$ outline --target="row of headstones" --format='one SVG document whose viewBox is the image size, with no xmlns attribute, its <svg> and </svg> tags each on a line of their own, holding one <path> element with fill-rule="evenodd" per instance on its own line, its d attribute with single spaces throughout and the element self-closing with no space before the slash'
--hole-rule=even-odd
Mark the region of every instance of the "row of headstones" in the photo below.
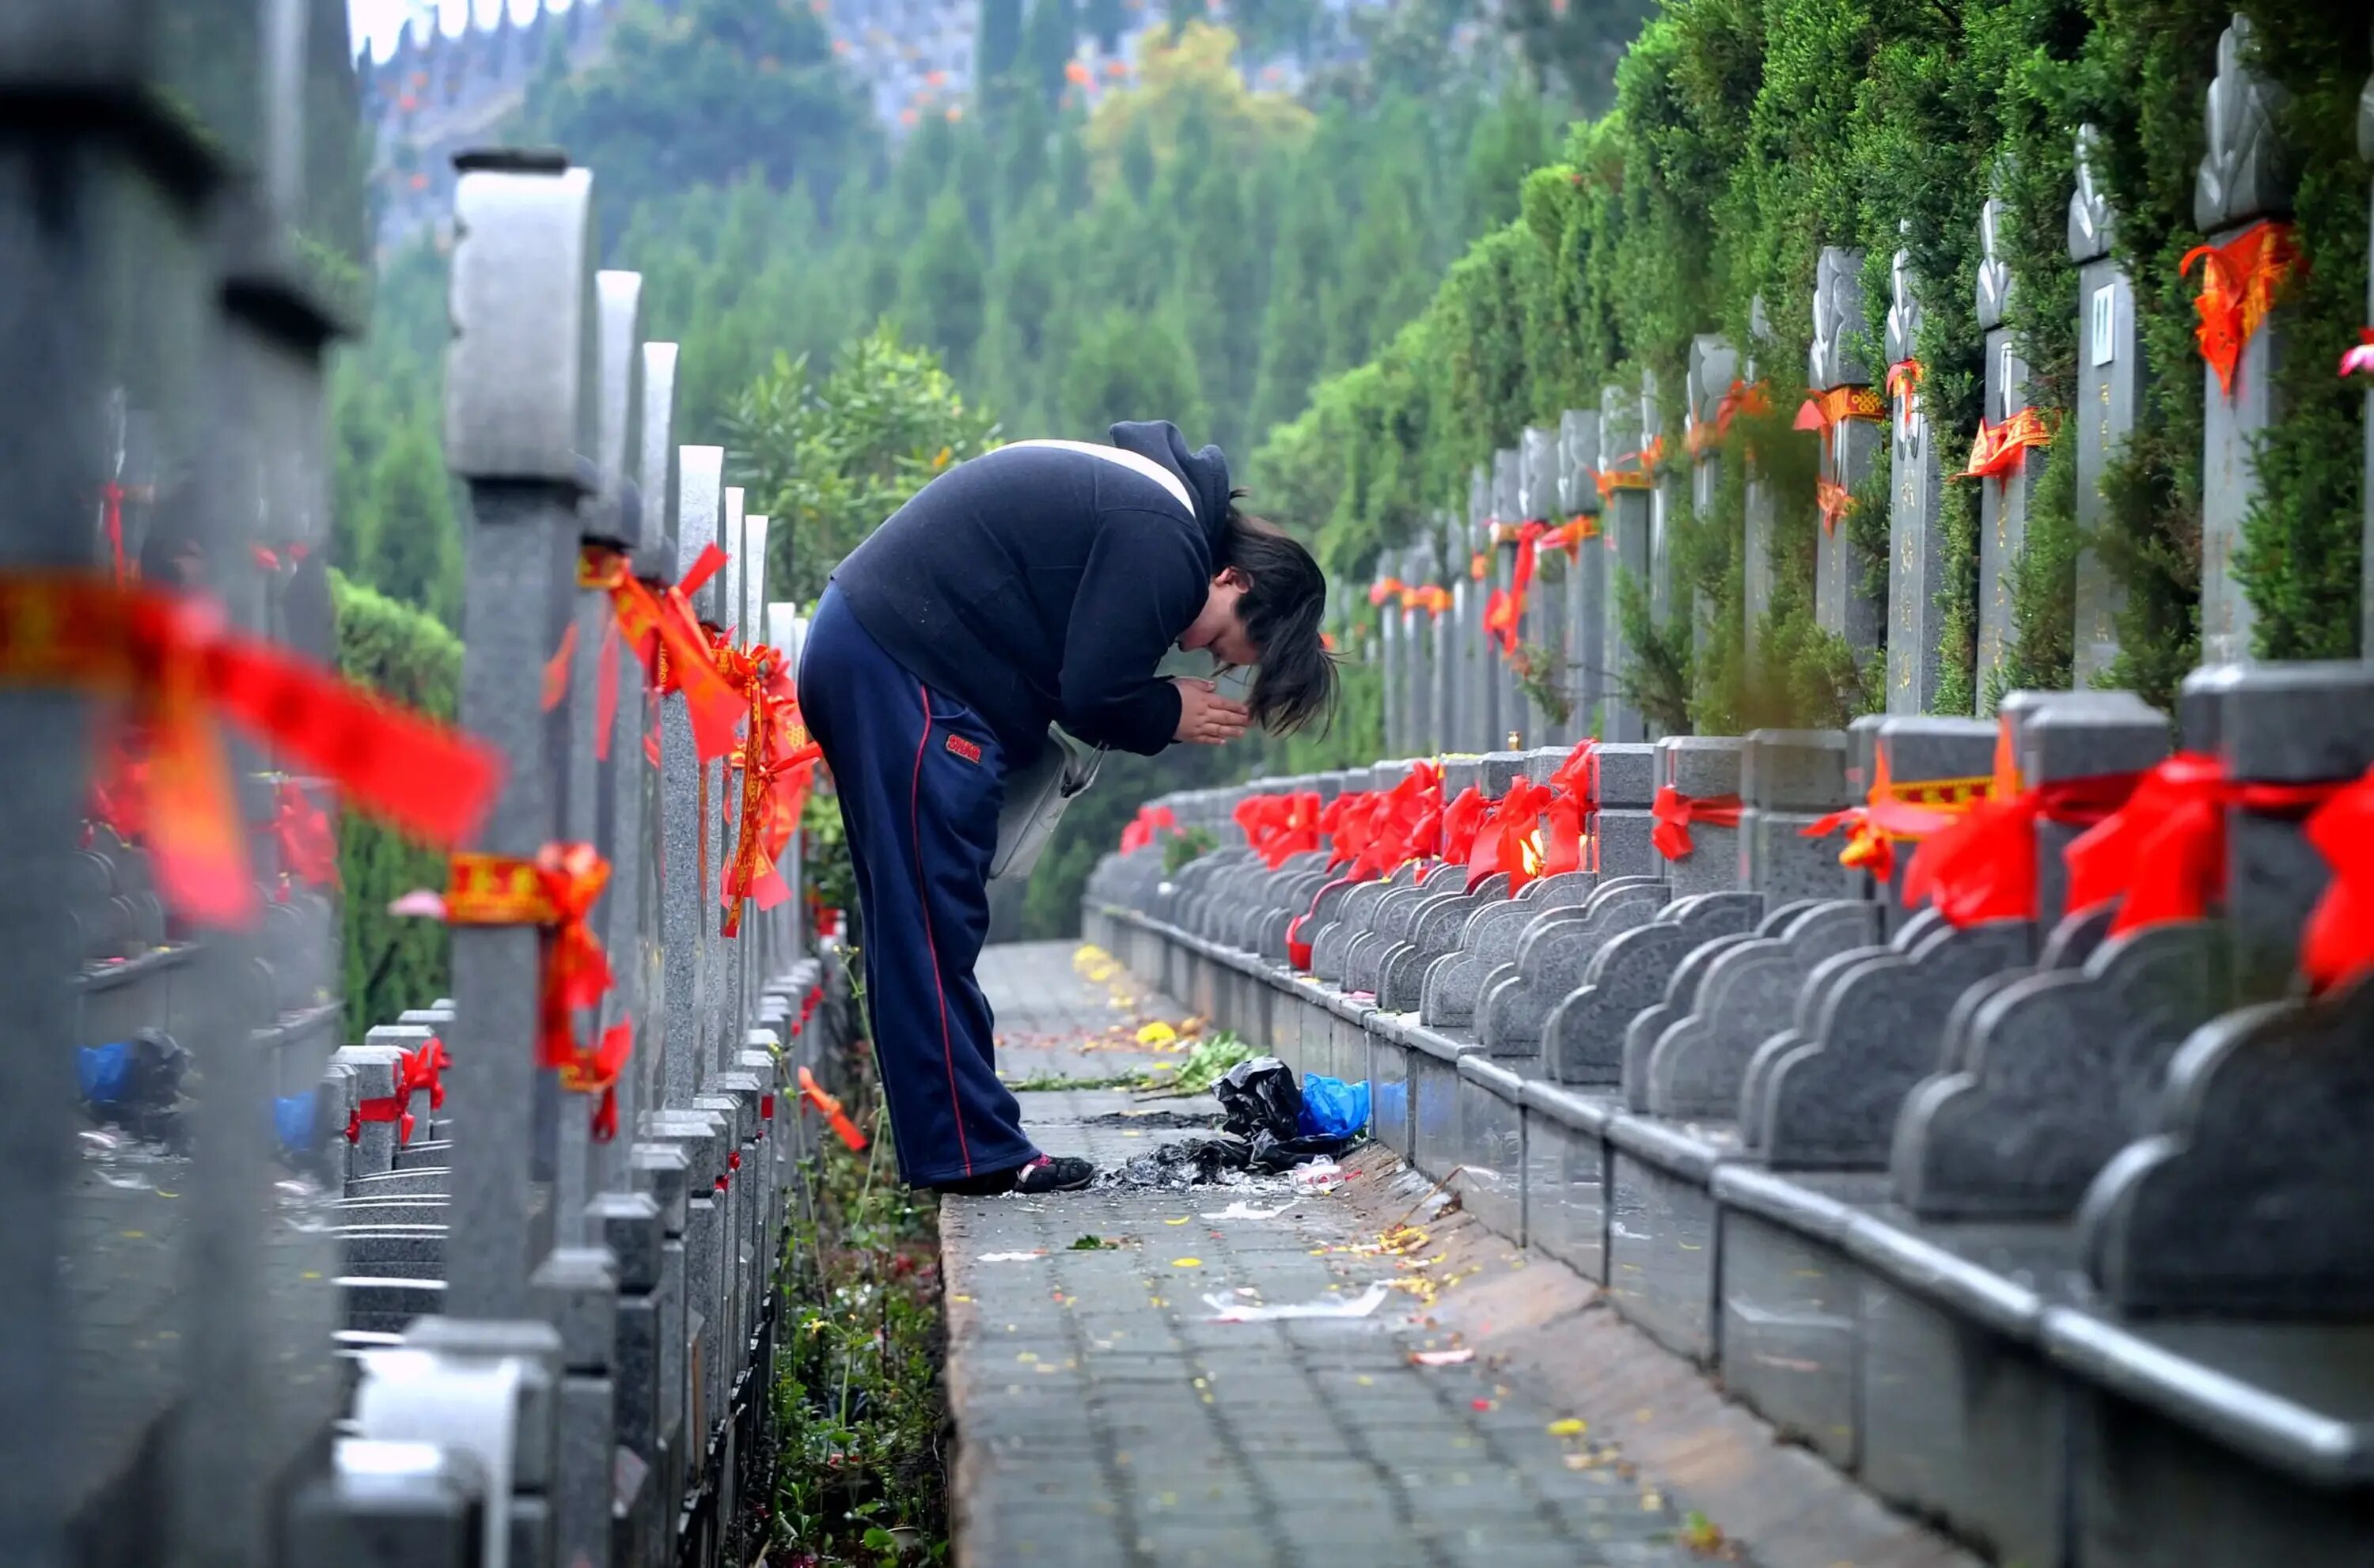
<svg viewBox="0 0 2374 1568">
<path fill-rule="evenodd" d="M 221 737 L 262 910 L 252 930 L 191 932 L 170 921 L 147 851 L 88 820 L 100 757 L 112 755 L 127 708 L 97 639 L 64 679 L 42 674 L 36 615 L 11 614 L 13 676 L 1 698 L 0 977 L 13 1032 L 0 1062 L 7 1158 L 0 1174 L 0 1335 L 10 1348 L 0 1412 L 0 1557 L 27 1565 L 276 1562 L 289 1484 L 327 1462 L 335 1416 L 331 1240 L 275 1199 L 291 1155 L 315 1147 L 317 1087 L 339 1033 L 328 899 L 279 880 L 269 825 L 282 767 L 225 725 Z M 150 7 L 12 0 L 0 29 L 0 358 L 11 503 L 0 520 L 0 567 L 22 607 L 49 589 L 28 576 L 62 570 L 104 582 L 141 562 L 142 530 L 157 522 L 179 543 L 152 589 L 202 586 L 228 625 L 319 660 L 327 653 L 326 593 L 289 605 L 288 562 L 310 556 L 317 591 L 330 543 L 323 350 L 359 327 L 355 285 L 363 242 L 347 147 L 357 106 L 340 0 L 194 0 L 173 18 L 202 47 L 179 47 Z"/>
<path fill-rule="evenodd" d="M 593 177 L 555 156 L 488 153 L 461 160 L 452 262 L 445 451 L 470 499 L 462 723 L 504 755 L 507 778 L 479 848 L 524 860 L 550 843 L 592 844 L 610 867 L 606 890 L 588 918 L 609 957 L 613 989 L 575 1023 L 589 1042 L 614 1026 L 632 1031 L 633 1050 L 615 1086 L 616 1136 L 594 1129 L 594 1102 L 538 1064 L 539 934 L 530 926 L 457 925 L 452 932 L 452 1003 L 381 1028 L 340 1055 L 335 1090 L 349 1107 L 399 1092 L 405 1052 L 441 1040 L 454 1115 L 409 1144 L 384 1122 L 362 1123 L 331 1221 L 342 1249 L 339 1344 L 352 1363 L 352 1430 L 362 1439 L 420 1445 L 408 1469 L 376 1447 L 347 1452 L 301 1510 L 306 1539 L 328 1560 L 400 1522 L 414 1533 L 405 1563 L 648 1564 L 747 1560 L 740 1492 L 768 1457 L 777 1285 L 795 1174 L 802 1069 L 831 1082 L 845 1005 L 827 1007 L 830 955 L 807 956 L 799 900 L 743 911 L 739 935 L 724 935 L 722 885 L 735 859 L 744 795 L 729 758 L 699 759 L 685 695 L 603 696 L 600 650 L 616 635 L 611 591 L 580 576 L 581 551 L 613 551 L 655 588 L 680 579 L 713 544 L 728 563 L 690 596 L 695 613 L 745 651 L 769 643 L 796 661 L 805 622 L 764 594 L 768 526 L 724 481 L 722 449 L 676 444 L 676 345 L 642 341 L 638 275 L 597 270 Z M 796 842 L 782 877 L 799 886 Z"/>
<path fill-rule="evenodd" d="M 2374 1103 L 2374 988 L 2302 1001 L 2288 989 L 2298 939 L 2325 876 L 2286 793 L 2356 778 L 2374 758 L 2374 665 L 2205 668 L 2187 683 L 2177 723 L 2124 693 L 2013 694 L 2000 717 L 2024 783 L 2047 787 L 2146 769 L 2181 743 L 2218 756 L 2240 790 L 2224 811 L 2225 900 L 2215 915 L 2110 935 L 2112 908 L 2066 914 L 2063 851 L 2079 829 L 2047 814 L 2036 830 L 2039 919 L 1954 926 L 1901 900 L 1905 850 L 1887 883 L 1839 863 L 1839 840 L 1802 832 L 1862 794 L 1882 753 L 1895 790 L 1991 776 L 1997 724 L 1916 716 L 1861 720 L 1851 732 L 1769 731 L 1598 747 L 1593 869 L 1534 880 L 1511 898 L 1504 878 L 1416 865 L 1357 885 L 1330 875 L 1323 850 L 1271 866 L 1227 846 L 1166 877 L 1157 852 L 1108 859 L 1090 883 L 1089 933 L 1187 1004 L 1310 1071 L 1372 1080 L 1375 1133 L 1436 1176 L 1458 1170 L 1472 1211 L 1601 1281 L 1618 1310 L 1867 1484 L 2013 1561 L 2095 1563 L 2351 1562 L 2374 1538 L 2374 1405 L 2354 1371 L 2374 1348 L 2366 1106 Z M 1693 822 L 1689 853 L 1670 861 L 1650 843 L 1656 788 L 1741 801 L 1736 825 Z M 1546 779 L 1562 751 L 1446 759 L 1447 789 Z M 1407 763 L 1245 788 L 1336 790 L 1389 784 Z M 1233 790 L 1170 798 L 1181 823 L 1227 820 Z M 1285 964 L 1284 921 L 1309 910 L 1310 974 Z"/>
<path fill-rule="evenodd" d="M 1704 627 L 1712 607 L 1681 604 L 1672 544 L 1676 517 L 1711 507 L 1721 474 L 1721 439 L 1746 388 L 1758 385 L 1766 315 L 1757 298 L 1746 359 L 1718 333 L 1693 338 L 1684 404 L 1685 451 L 1664 454 L 1658 379 L 1604 389 L 1597 411 L 1567 410 L 1557 428 L 1534 427 L 1474 472 L 1464 521 L 1438 517 L 1435 530 L 1488 555 L 1489 584 L 1427 540 L 1380 561 L 1378 581 L 1428 586 L 1451 575 L 1449 610 L 1387 603 L 1382 627 L 1387 748 L 1398 755 L 1569 743 L 1588 732 L 1621 742 L 1651 738 L 1654 726 L 1624 698 L 1619 681 L 1632 661 L 1612 585 L 1622 577 L 1645 584 L 1659 625 L 1686 613 Z M 1807 392 L 1835 404 L 1820 428 L 1819 481 L 1832 499 L 1816 539 L 1814 604 L 1818 624 L 1865 653 L 1886 643 L 1886 710 L 1904 715 L 1938 710 L 1945 475 L 1921 392 L 1922 285 L 1905 251 L 1894 256 L 1882 377 L 1864 349 L 1863 252 L 1834 246 L 1821 252 L 1813 298 Z M 2078 268 L 2078 379 L 2063 439 L 2075 441 L 2077 526 L 2089 538 L 2108 518 L 2104 484 L 2133 424 L 2146 381 L 2131 281 L 2113 253 L 2114 214 L 2093 175 L 2098 135 L 2079 129 L 2066 245 Z M 2276 376 L 2287 354 L 2337 352 L 2335 345 L 2291 345 L 2283 309 L 2271 310 L 2243 348 L 2230 390 L 2204 365 L 2203 631 L 2209 662 L 2249 657 L 2255 614 L 2235 568 L 2245 519 L 2259 490 L 2254 443 L 2283 413 Z M 2228 244 L 2262 221 L 2288 219 L 2295 183 L 2273 129 L 2277 91 L 2250 69 L 2250 23 L 2238 16 L 2221 41 L 2196 188 L 2195 221 L 2214 244 Z M 2028 448 L 1998 477 L 1980 479 L 1977 696 L 2000 679 L 2013 629 L 2012 575 L 2024 545 L 2029 490 L 2045 461 L 2042 448 Z M 1981 212 L 1976 306 L 1984 347 L 1984 421 L 2002 427 L 2029 406 L 2028 374 L 2006 313 L 2016 282 L 2000 251 L 2003 202 L 1990 199 Z M 1584 519 L 1596 536 L 1572 556 L 1545 550 L 1519 638 L 1547 668 L 1528 684 L 1492 644 L 1484 624 L 1488 590 L 1510 588 L 1522 523 Z M 2121 591 L 2090 546 L 2077 562 L 2074 685 L 2088 686 L 2116 658 Z M 1773 494 L 1749 464 L 1743 550 L 1745 634 L 1752 661 L 1773 598 Z M 1869 564 L 1837 510 L 1871 475 L 1883 439 L 1891 455 L 1885 599 L 1865 593 Z M 2374 392 L 2369 392 L 2366 537 L 2374 545 Z M 2374 86 L 2359 109 L 2360 150 L 2374 161 Z M 2374 588 L 2362 596 L 2366 647 L 2374 648 Z M 1767 396 L 1775 408 L 1795 400 L 1776 384 Z M 2368 318 L 2374 318 L 2374 268 L 2368 268 Z"/>
</svg>

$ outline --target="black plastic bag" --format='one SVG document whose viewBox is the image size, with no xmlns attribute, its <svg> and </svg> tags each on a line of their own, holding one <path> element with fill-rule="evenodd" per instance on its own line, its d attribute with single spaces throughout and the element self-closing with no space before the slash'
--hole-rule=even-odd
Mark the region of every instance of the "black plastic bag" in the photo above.
<svg viewBox="0 0 2374 1568">
<path fill-rule="evenodd" d="M 1302 1105 L 1301 1090 L 1293 1072 L 1276 1058 L 1256 1057 L 1235 1066 L 1214 1083 L 1213 1092 L 1222 1109 L 1224 1129 L 1249 1140 L 1264 1133 L 1280 1141 L 1295 1140 Z"/>
<path fill-rule="evenodd" d="M 1280 1139 L 1264 1130 L 1252 1137 L 1250 1162 L 1252 1169 L 1270 1174 L 1283 1173 L 1309 1161 L 1334 1157 L 1344 1153 L 1360 1141 L 1359 1135 L 1337 1136 L 1306 1136 Z"/>
</svg>

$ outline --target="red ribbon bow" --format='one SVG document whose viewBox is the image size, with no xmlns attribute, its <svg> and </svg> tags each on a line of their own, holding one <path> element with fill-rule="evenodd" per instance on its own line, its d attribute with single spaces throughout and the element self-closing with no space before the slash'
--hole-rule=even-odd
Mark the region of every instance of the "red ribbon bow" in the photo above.
<svg viewBox="0 0 2374 1568">
<path fill-rule="evenodd" d="M 1709 797 L 1687 797 L 1670 785 L 1661 787 L 1652 801 L 1652 843 L 1663 857 L 1671 861 L 1690 856 L 1695 848 L 1688 829 L 1695 823 L 1734 827 L 1739 825 L 1743 804 L 1740 797 L 1731 794 Z"/>
<path fill-rule="evenodd" d="M 1492 807 L 1477 787 L 1470 785 L 1444 810 L 1440 832 L 1440 854 L 1445 862 L 1464 866 L 1472 860 L 1475 843 Z"/>
<path fill-rule="evenodd" d="M 1537 820 L 1554 793 L 1547 786 L 1522 778 L 1516 780 L 1486 819 L 1475 836 L 1467 862 L 1469 872 L 1467 886 L 1471 890 L 1496 872 L 1509 874 L 1511 897 L 1541 871 Z"/>
<path fill-rule="evenodd" d="M 2042 451 L 2050 446 L 2052 431 L 2040 410 L 2027 406 L 1998 425 L 1982 421 L 1972 445 L 1969 462 L 1960 477 L 2005 479 L 2016 469 L 2029 451 Z"/>
<path fill-rule="evenodd" d="M 276 813 L 271 827 L 283 873 L 311 887 L 337 886 L 336 841 L 325 812 L 312 802 L 294 779 L 282 779 L 276 791 Z"/>
</svg>

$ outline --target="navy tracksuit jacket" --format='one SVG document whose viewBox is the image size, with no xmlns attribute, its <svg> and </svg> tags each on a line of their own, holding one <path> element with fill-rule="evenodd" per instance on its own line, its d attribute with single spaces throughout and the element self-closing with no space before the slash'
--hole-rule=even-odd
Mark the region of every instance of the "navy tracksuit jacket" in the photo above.
<svg viewBox="0 0 2374 1568">
<path fill-rule="evenodd" d="M 1035 758 L 1051 720 L 1088 742 L 1150 755 L 1169 745 L 1180 716 L 1177 691 L 1153 670 L 1201 609 L 1222 550 L 1229 487 L 1226 461 L 1215 446 L 1192 453 L 1173 425 L 1116 424 L 1111 442 L 1168 467 L 1195 500 L 1193 519 L 1158 481 L 1088 453 L 1049 448 L 1005 449 L 958 465 L 933 480 L 840 565 L 820 603 L 805 644 L 798 683 L 803 714 L 833 775 L 855 870 L 870 1024 L 904 1180 L 921 1186 L 1013 1168 L 1034 1157 L 1013 1096 L 995 1078 L 991 1011 L 972 973 L 988 927 L 987 883 L 1006 769 Z"/>
</svg>

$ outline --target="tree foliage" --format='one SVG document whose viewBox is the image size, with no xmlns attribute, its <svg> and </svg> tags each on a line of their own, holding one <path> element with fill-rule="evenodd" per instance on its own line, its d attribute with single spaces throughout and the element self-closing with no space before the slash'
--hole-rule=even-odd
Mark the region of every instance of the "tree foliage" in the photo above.
<svg viewBox="0 0 2374 1568">
<path fill-rule="evenodd" d="M 995 420 L 968 402 L 930 351 L 904 345 L 895 332 L 886 326 L 854 341 L 820 380 L 811 375 L 808 359 L 780 355 L 733 404 L 729 450 L 751 513 L 770 517 L 769 590 L 798 603 L 812 602 L 838 561 L 935 474 L 995 444 Z"/>
</svg>

